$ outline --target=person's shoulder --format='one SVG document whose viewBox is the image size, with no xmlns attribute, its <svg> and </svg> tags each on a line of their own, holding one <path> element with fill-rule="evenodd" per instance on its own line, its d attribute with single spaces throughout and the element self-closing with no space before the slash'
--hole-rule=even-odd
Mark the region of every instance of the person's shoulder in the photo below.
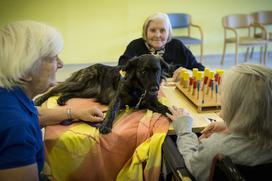
<svg viewBox="0 0 272 181">
<path fill-rule="evenodd" d="M 179 45 L 183 45 L 183 44 L 180 40 L 173 38 L 169 41 L 171 42 L 168 42 L 168 44 L 173 46 L 177 45 L 181 46 Z"/>
<path fill-rule="evenodd" d="M 16 97 L 12 94 L 13 91 L 12 90 L 8 90 L 4 88 L 0 88 L 0 105 L 5 105 L 5 102 L 7 102 L 11 104 L 15 102 L 17 102 L 17 101 Z"/>
<path fill-rule="evenodd" d="M 24 108 L 21 104 L 20 100 L 13 94 L 14 90 L 9 90 L 1 88 L 0 91 L 0 111 L 1 119 L 18 119 L 23 116 L 20 114 L 23 112 Z"/>
<path fill-rule="evenodd" d="M 181 43 L 181 41 L 175 38 L 172 38 L 170 42 L 173 43 Z"/>
<path fill-rule="evenodd" d="M 172 38 L 169 43 L 174 44 L 181 44 L 181 41 L 175 38 Z"/>
<path fill-rule="evenodd" d="M 144 39 L 142 38 L 138 38 L 133 40 L 128 44 L 133 45 L 140 45 L 144 44 Z"/>
<path fill-rule="evenodd" d="M 174 38 L 172 38 L 166 45 L 167 50 L 169 47 L 170 49 L 175 48 L 179 48 L 184 47 L 183 43 L 179 40 Z"/>
</svg>

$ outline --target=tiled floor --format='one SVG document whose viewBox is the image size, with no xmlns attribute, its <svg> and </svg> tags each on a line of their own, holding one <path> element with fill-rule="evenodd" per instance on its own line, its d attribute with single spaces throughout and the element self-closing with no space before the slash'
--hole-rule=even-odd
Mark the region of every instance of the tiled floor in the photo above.
<svg viewBox="0 0 272 181">
<path fill-rule="evenodd" d="M 221 55 L 214 55 L 210 56 L 204 56 L 204 65 L 212 70 L 216 70 L 218 68 L 226 70 L 235 65 L 235 59 L 234 55 L 227 55 L 225 59 L 225 62 L 223 66 L 222 67 L 220 63 L 221 61 Z M 90 65 L 91 64 L 68 64 L 63 66 L 63 68 L 58 70 L 57 75 L 57 81 L 62 81 L 69 77 L 71 74 L 72 73 L 82 68 L 84 68 Z M 258 64 L 260 63 L 259 58 L 259 53 L 255 53 L 252 59 L 251 59 L 247 62 L 252 63 Z M 272 52 L 270 52 L 266 62 L 266 66 L 272 68 Z M 239 58 L 239 63 L 244 63 L 244 55 L 240 55 Z M 111 65 L 116 65 L 115 63 L 111 63 Z M 104 62 L 100 62 L 98 63 L 102 63 Z"/>
</svg>

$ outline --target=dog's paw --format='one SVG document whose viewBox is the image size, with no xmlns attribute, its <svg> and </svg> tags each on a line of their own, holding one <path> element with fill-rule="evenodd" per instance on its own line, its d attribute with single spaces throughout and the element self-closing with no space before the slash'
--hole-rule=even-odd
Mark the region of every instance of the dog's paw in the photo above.
<svg viewBox="0 0 272 181">
<path fill-rule="evenodd" d="M 167 108 L 166 106 L 164 115 L 166 115 L 166 113 L 172 114 L 168 107 Z"/>
<path fill-rule="evenodd" d="M 57 100 L 57 104 L 61 106 L 65 105 L 66 99 L 63 97 L 59 97 Z"/>
<path fill-rule="evenodd" d="M 111 128 L 104 126 L 106 125 L 101 125 L 99 128 L 99 132 L 102 134 L 107 134 L 111 132 Z"/>
</svg>

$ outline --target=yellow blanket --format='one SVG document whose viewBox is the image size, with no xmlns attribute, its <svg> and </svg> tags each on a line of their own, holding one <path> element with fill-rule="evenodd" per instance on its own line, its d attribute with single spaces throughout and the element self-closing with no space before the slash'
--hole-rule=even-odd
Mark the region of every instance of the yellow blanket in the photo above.
<svg viewBox="0 0 272 181">
<path fill-rule="evenodd" d="M 147 110 L 130 110 L 121 112 L 116 119 L 111 133 L 104 135 L 99 133 L 98 129 L 82 122 L 72 124 L 68 126 L 58 125 L 50 126 L 46 127 L 45 134 L 46 164 L 43 172 L 54 180 L 62 181 L 65 180 L 93 180 L 97 181 L 101 180 L 105 181 L 114 180 L 158 180 L 160 174 L 161 158 L 161 147 L 169 127 L 169 123 L 167 118 L 157 113 Z M 107 108 L 99 104 L 92 99 L 80 99 L 76 98 L 68 101 L 67 106 L 72 107 L 97 106 L 104 110 Z M 57 106 L 54 98 L 50 98 L 45 106 L 51 108 Z"/>
</svg>

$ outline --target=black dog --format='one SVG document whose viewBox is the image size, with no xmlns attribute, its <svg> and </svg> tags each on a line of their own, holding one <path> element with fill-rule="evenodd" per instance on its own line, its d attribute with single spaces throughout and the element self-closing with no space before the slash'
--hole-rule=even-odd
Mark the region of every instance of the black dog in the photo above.
<svg viewBox="0 0 272 181">
<path fill-rule="evenodd" d="M 56 103 L 63 106 L 68 99 L 77 97 L 80 98 L 96 98 L 101 104 L 110 104 L 105 118 L 99 129 L 100 133 L 105 134 L 111 132 L 112 125 L 118 111 L 126 105 L 140 109 L 147 109 L 164 114 L 169 111 L 167 106 L 162 105 L 157 99 L 160 83 L 164 77 L 164 73 L 163 69 L 169 69 L 168 64 L 159 57 L 148 54 L 133 58 L 124 66 L 109 66 L 100 64 L 96 64 L 80 70 L 72 74 L 72 76 L 35 100 L 35 105 L 40 105 L 50 97 L 56 95 L 60 95 Z M 121 70 L 125 72 L 124 76 L 119 75 Z"/>
</svg>

